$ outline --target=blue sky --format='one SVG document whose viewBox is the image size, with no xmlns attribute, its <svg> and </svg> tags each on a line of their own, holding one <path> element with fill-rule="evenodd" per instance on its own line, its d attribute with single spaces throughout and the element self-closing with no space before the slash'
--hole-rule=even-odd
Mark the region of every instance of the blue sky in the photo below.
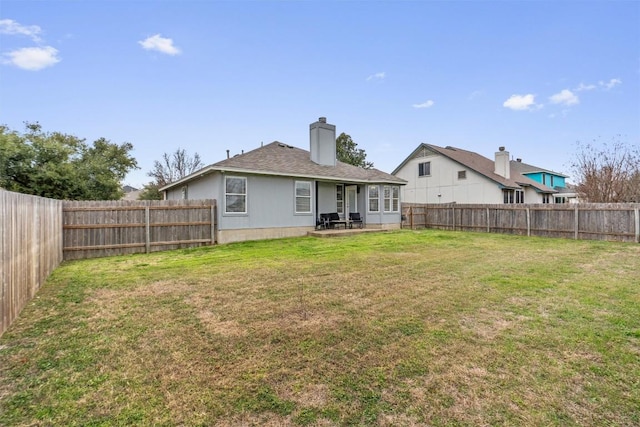
<svg viewBox="0 0 640 427">
<path fill-rule="evenodd" d="M 348 133 L 377 168 L 391 173 L 421 142 L 469 149 L 491 158 L 500 145 L 525 162 L 569 174 L 576 141 L 609 141 L 618 137 L 629 145 L 640 146 L 640 1 L 451 1 L 348 1 L 271 2 L 267 1 L 49 1 L 2 0 L 0 7 L 0 123 L 22 132 L 24 121 L 39 121 L 45 131 L 61 131 L 92 141 L 102 136 L 116 143 L 131 142 L 141 169 L 129 175 L 126 183 L 137 187 L 147 182 L 153 161 L 180 148 L 199 153 L 206 165 L 224 159 L 228 148 L 233 155 L 276 140 L 308 150 L 308 125 L 323 115 L 338 131 Z"/>
</svg>

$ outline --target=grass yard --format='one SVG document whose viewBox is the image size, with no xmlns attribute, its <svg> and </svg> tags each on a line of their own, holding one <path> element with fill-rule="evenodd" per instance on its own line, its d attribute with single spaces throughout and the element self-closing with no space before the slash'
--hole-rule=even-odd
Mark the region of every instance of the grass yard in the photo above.
<svg viewBox="0 0 640 427">
<path fill-rule="evenodd" d="M 312 426 L 357 425 L 400 426 L 526 425 L 531 426 L 640 426 L 640 245 L 425 230 L 391 232 L 330 239 L 303 238 L 233 244 L 209 248 L 63 263 L 0 341 L 0 426 L 60 425 L 105 426 L 125 425 Z"/>
</svg>

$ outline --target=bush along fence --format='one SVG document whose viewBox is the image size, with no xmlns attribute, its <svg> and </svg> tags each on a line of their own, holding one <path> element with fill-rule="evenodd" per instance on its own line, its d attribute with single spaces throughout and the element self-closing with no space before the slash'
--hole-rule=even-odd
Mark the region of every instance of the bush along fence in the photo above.
<svg viewBox="0 0 640 427">
<path fill-rule="evenodd" d="M 640 243 L 640 204 L 544 204 L 522 205 L 500 205 L 454 204 L 403 204 L 403 229 L 429 228 L 514 234 L 520 235 L 569 238 L 573 239 L 636 242 Z"/>
<path fill-rule="evenodd" d="M 62 202 L 55 200 L 4 191 L 0 189 L 0 336 L 18 316 L 20 312 L 35 295 L 51 272 L 59 265 L 63 258 L 62 221 Z"/>
<path fill-rule="evenodd" d="M 172 200 L 170 201 L 98 201 L 64 202 L 62 227 L 64 238 L 63 254 L 65 260 L 79 259 L 137 253 L 144 253 L 214 244 L 216 240 L 216 200 Z"/>
</svg>

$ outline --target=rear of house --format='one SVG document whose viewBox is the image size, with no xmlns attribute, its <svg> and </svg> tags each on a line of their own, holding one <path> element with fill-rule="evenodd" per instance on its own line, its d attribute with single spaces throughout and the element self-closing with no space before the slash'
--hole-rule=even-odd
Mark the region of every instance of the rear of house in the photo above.
<svg viewBox="0 0 640 427">
<path fill-rule="evenodd" d="M 405 180 L 375 169 L 365 169 L 341 162 L 336 159 L 336 128 L 321 117 L 318 121 L 310 125 L 310 152 L 277 141 L 208 166 L 180 180 L 162 188 L 166 199 L 198 199 L 213 198 L 218 200 L 218 243 L 225 243 L 237 241 L 302 236 L 315 229 L 322 213 L 336 212 L 345 221 L 352 212 L 360 213 L 366 228 L 397 229 L 401 227 L 400 189 Z"/>
</svg>

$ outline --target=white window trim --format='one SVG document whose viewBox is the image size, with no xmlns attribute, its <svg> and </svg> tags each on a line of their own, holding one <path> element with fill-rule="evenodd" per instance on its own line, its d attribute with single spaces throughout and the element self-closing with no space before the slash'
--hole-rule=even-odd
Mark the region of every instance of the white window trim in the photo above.
<svg viewBox="0 0 640 427">
<path fill-rule="evenodd" d="M 336 210 L 338 214 L 344 214 L 345 200 L 345 186 L 341 184 L 337 184 L 336 187 Z M 342 198 L 342 200 L 338 200 L 338 192 L 339 188 L 342 191 L 340 191 Z M 339 206 L 339 202 L 341 202 L 341 206 Z"/>
<path fill-rule="evenodd" d="M 297 214 L 311 214 L 313 209 L 312 204 L 312 185 L 311 181 L 295 181 L 294 186 L 294 212 Z M 298 203 L 297 204 L 298 198 L 305 198 L 309 199 L 309 211 L 297 211 Z M 308 184 L 309 192 L 309 196 L 299 196 L 297 193 L 298 188 L 298 184 Z"/>
<path fill-rule="evenodd" d="M 376 185 L 369 185 L 367 189 L 367 208 L 368 212 L 375 213 L 379 213 L 380 211 L 380 186 Z M 371 189 L 373 189 L 374 187 L 377 191 L 378 195 L 377 194 L 378 208 L 377 210 L 371 210 L 371 203 L 370 201 L 372 200 L 371 195 Z"/>
<path fill-rule="evenodd" d="M 395 213 L 399 212 L 399 205 L 400 207 L 399 198 L 400 198 L 399 193 L 399 186 L 384 185 L 383 188 L 383 212 L 388 213 Z M 397 191 L 397 197 L 393 197 L 394 189 L 398 190 Z M 394 207 L 394 200 L 397 201 L 395 210 Z M 390 207 L 387 210 L 387 201 Z M 387 189 L 388 193 L 389 197 L 387 197 Z"/>
<path fill-rule="evenodd" d="M 246 215 L 248 211 L 248 182 L 247 177 L 230 175 L 225 175 L 224 179 L 224 183 L 225 209 L 224 211 L 225 215 Z M 244 212 L 229 212 L 227 209 L 227 195 L 243 195 L 245 198 L 245 208 Z M 243 179 L 245 182 L 245 193 L 227 193 L 227 186 L 226 182 L 228 178 L 239 179 Z"/>
</svg>

